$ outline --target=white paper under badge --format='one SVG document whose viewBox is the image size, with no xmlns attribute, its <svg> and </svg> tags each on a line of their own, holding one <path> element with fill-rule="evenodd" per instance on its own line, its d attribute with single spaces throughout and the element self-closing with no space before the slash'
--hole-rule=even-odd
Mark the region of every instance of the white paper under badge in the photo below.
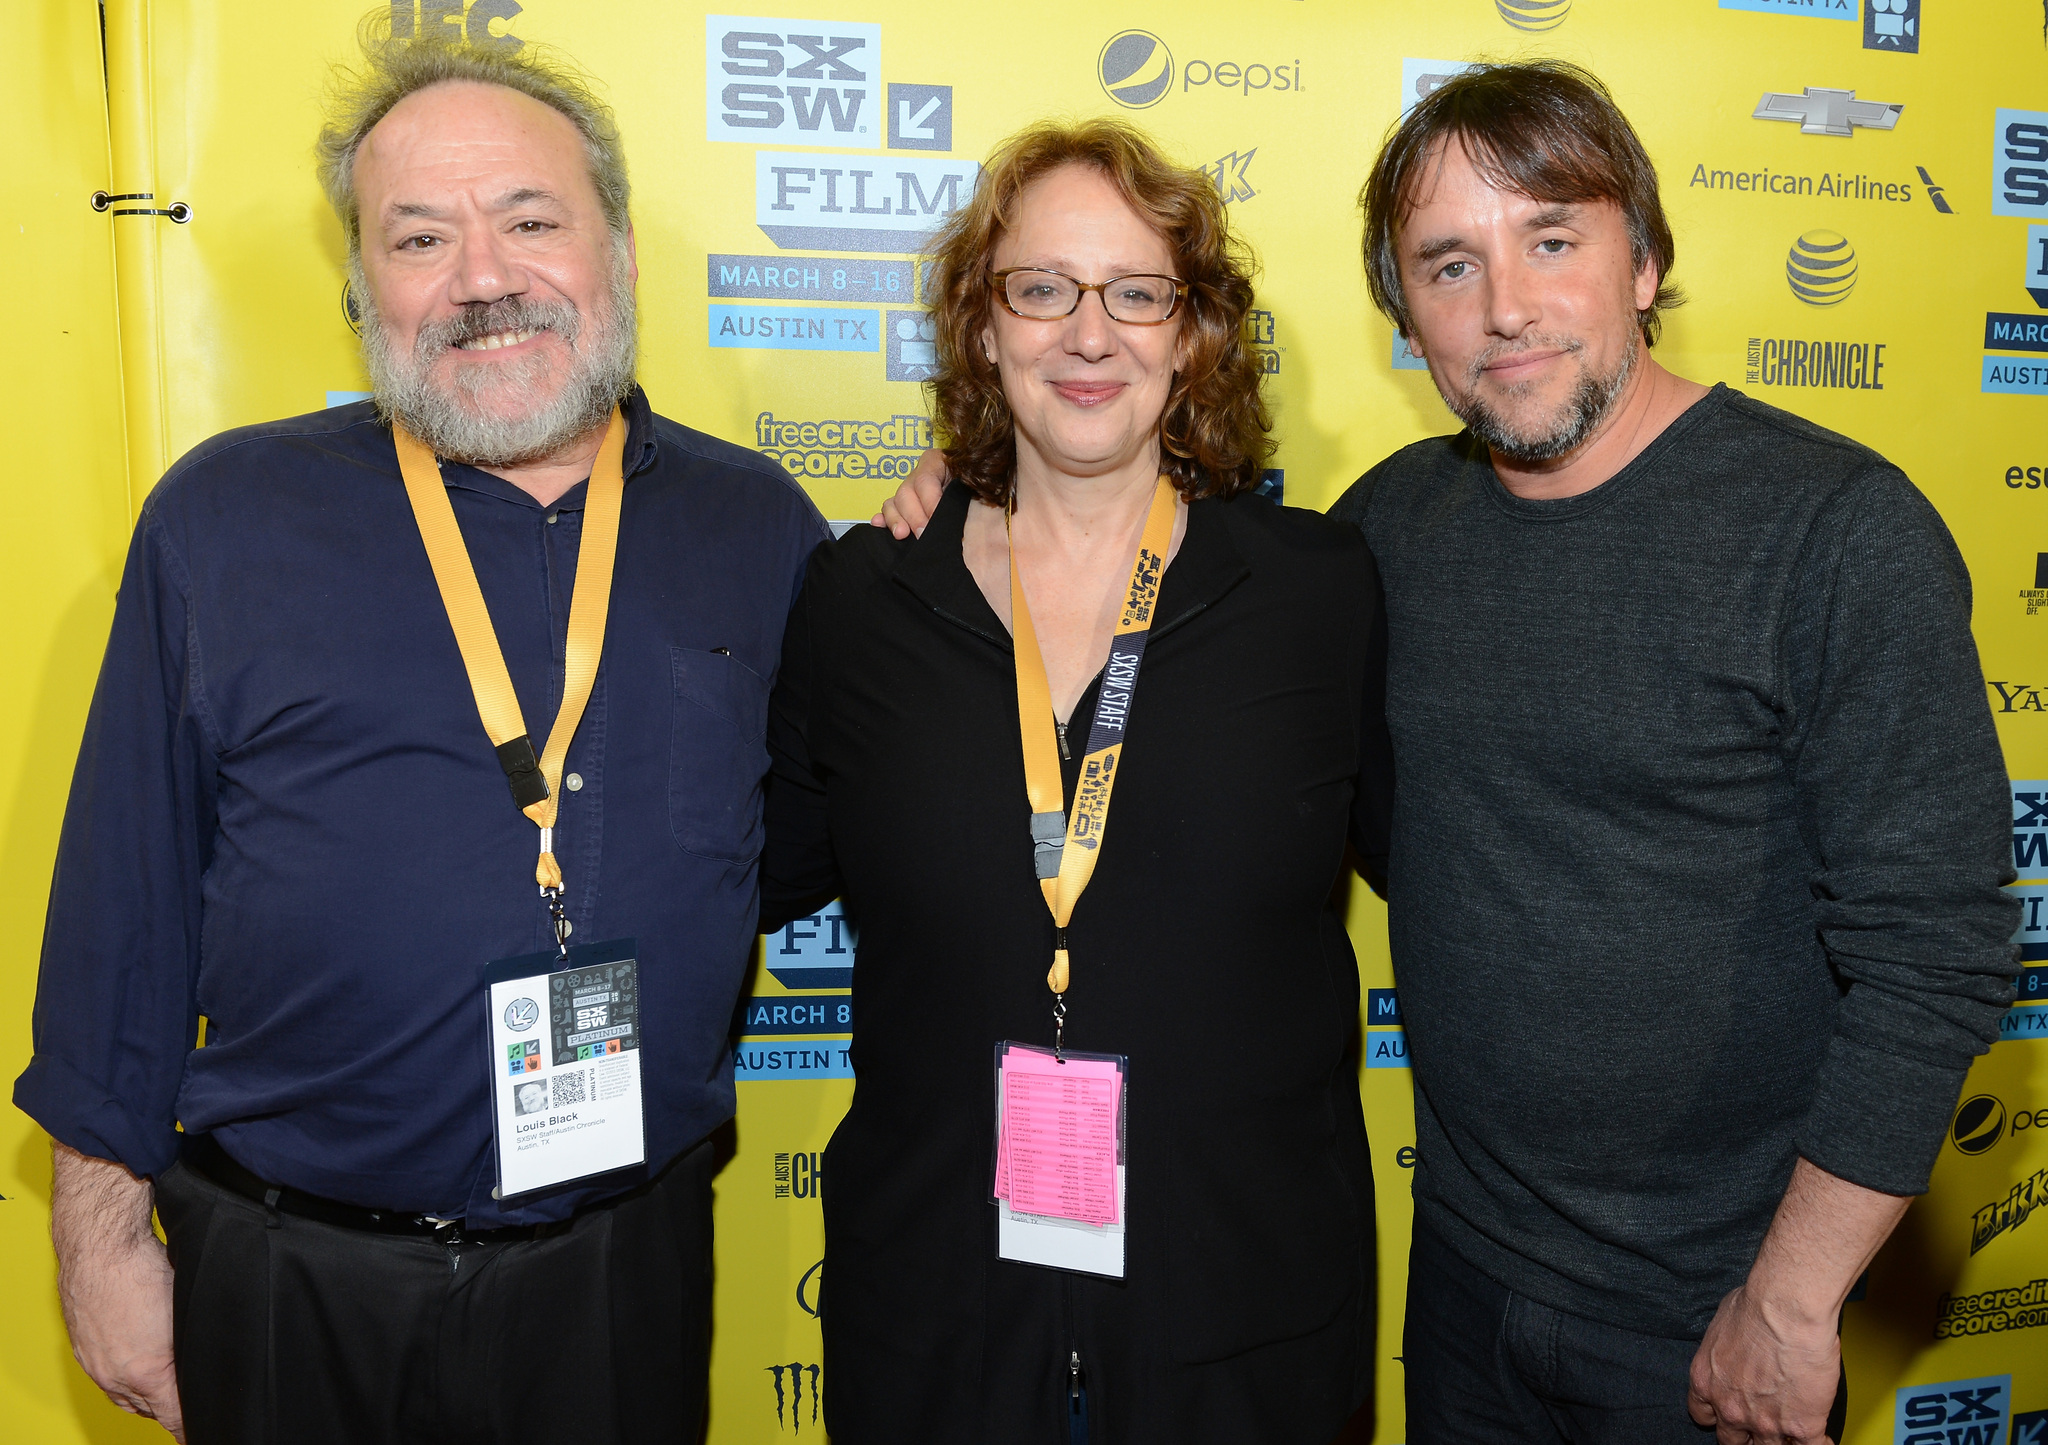
<svg viewBox="0 0 2048 1445">
<path fill-rule="evenodd" d="M 998 1211 L 998 1255 L 1004 1259 L 1118 1278 L 1124 1277 L 1126 1167 L 1124 1153 L 1127 1060 L 1121 1056 L 1053 1051 L 1005 1040 L 996 1052 L 996 1156 L 991 1194 Z"/>
<path fill-rule="evenodd" d="M 642 1103 L 640 1005 L 635 939 L 623 939 L 569 948 L 566 962 L 556 950 L 498 961 L 486 973 L 491 1039 L 491 1071 L 499 1197 L 505 1199 L 646 1162 Z"/>
</svg>

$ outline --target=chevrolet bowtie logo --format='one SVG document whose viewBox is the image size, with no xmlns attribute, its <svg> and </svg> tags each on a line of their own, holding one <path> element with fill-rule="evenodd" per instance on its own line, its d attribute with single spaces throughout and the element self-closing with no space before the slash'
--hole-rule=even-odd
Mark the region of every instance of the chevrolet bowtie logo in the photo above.
<svg viewBox="0 0 2048 1445">
<path fill-rule="evenodd" d="M 1850 137 L 1855 127 L 1890 130 L 1896 126 L 1903 108 L 1903 103 L 1883 103 L 1855 100 L 1855 91 L 1808 86 L 1801 95 L 1766 92 L 1753 114 L 1754 118 L 1800 122 L 1802 133 Z"/>
</svg>

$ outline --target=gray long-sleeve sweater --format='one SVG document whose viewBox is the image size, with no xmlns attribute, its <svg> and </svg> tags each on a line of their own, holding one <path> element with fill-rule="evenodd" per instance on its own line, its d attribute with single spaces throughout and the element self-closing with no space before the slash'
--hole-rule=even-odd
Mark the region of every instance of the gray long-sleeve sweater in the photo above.
<svg viewBox="0 0 2048 1445">
<path fill-rule="evenodd" d="M 1662 1336 L 1698 1336 L 1751 1264 L 1798 1156 L 1865 1187 L 1901 1194 L 1923 1191 L 1968 1063 L 1995 1039 L 2016 970 L 2005 776 L 1969 625 L 1969 575 L 1942 521 L 1902 473 L 1865 447 L 1719 386 L 1606 484 L 1573 499 L 1529 502 L 1506 491 L 1469 435 L 1416 443 L 1369 471 L 1331 511 L 1363 528 L 1385 577 L 1390 634 L 1388 705 L 1397 769 L 1390 891 L 1393 959 L 1417 1086 L 1417 1217 L 1503 1285 L 1567 1312 Z"/>
</svg>

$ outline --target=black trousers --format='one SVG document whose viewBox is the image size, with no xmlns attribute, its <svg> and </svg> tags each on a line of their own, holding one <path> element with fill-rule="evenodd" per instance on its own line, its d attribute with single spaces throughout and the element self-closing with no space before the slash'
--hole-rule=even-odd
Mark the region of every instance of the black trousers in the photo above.
<svg viewBox="0 0 2048 1445">
<path fill-rule="evenodd" d="M 696 1445 L 704 1428 L 710 1323 L 712 1147 L 707 1141 L 634 1192 L 593 1207 L 530 1241 L 448 1244 L 337 1227 L 271 1211 L 179 1163 L 157 1180 L 156 1196 L 174 1270 L 174 1325 L 178 1380 L 190 1445 L 483 1445 L 574 1440 L 580 1445 Z"/>
<path fill-rule="evenodd" d="M 1418 1220 L 1413 1231 L 1404 1340 L 1408 1442 L 1412 1445 L 1713 1445 L 1714 1431 L 1694 1424 L 1687 1409 L 1690 1368 L 1700 1340 L 1651 1336 L 1566 1314 L 1511 1292 L 1469 1263 Z M 1845 1376 L 1828 1422 L 1829 1438 L 1840 1441 L 1847 1403 Z"/>
</svg>

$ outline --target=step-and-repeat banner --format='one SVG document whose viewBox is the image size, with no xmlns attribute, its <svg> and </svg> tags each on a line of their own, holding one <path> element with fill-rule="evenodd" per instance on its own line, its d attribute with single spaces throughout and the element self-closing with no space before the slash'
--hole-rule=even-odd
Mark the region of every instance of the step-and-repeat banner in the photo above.
<svg viewBox="0 0 2048 1445">
<path fill-rule="evenodd" d="M 1604 76 L 1659 164 L 1689 303 L 1671 317 L 1660 356 L 1685 376 L 1731 384 L 1872 444 L 1905 466 L 1945 515 L 1973 568 L 1986 689 L 2009 760 L 2028 972 L 2001 1041 L 1972 1073 L 1933 1181 L 1844 1314 L 1855 1445 L 2048 1443 L 2048 1218 L 2048 1016 L 2048 459 L 2040 425 L 2048 383 L 2048 53 L 2041 0 L 1204 0 L 970 7 L 895 0 L 794 0 L 774 14 L 730 15 L 644 0 L 394 0 L 394 24 L 496 47 L 547 44 L 594 72 L 623 122 L 635 189 L 645 383 L 658 410 L 778 459 L 835 519 L 866 518 L 930 440 L 922 383 L 934 359 L 918 247 L 975 184 L 978 162 L 1005 133 L 1044 115 L 1118 114 L 1209 174 L 1265 263 L 1253 328 L 1277 408 L 1284 501 L 1320 509 L 1368 465 L 1414 438 L 1453 429 L 1425 374 L 1365 300 L 1354 198 L 1379 140 L 1404 108 L 1475 58 L 1559 54 Z M 35 205 L 42 248 L 10 272 L 22 296 L 100 348 L 87 376 L 49 366 L 9 388 L 32 408 L 14 430 L 59 438 L 55 465 L 17 473 L 15 511 L 43 549 L 82 559 L 21 616 L 47 666 L 27 670 L 35 725 L 7 754 L 9 885 L 42 888 L 118 544 L 87 494 L 139 497 L 175 455 L 221 429 L 314 409 L 362 393 L 338 230 L 312 181 L 310 152 L 327 67 L 348 57 L 362 0 L 252 8 L 213 0 L 106 0 L 107 112 L 71 81 L 95 60 L 83 0 L 36 0 L 45 36 L 16 62 L 52 69 L 7 104 L 43 109 L 3 164 L 44 168 L 6 194 Z M 736 1027 L 737 1151 L 720 1177 L 711 1439 L 721 1445 L 823 1435 L 821 1153 L 849 1098 L 855 930 L 833 907 L 766 939 Z M 6 1278 L 0 1417 L 51 1441 L 148 1437 L 101 1403 L 67 1363 L 46 1255 L 47 1159 L 38 1130 L 10 1112 L 0 1156 Z M 1361 1079 L 1380 1190 L 1380 1441 L 1404 1438 L 1399 1347 L 1413 1134 L 1404 1038 L 1379 905 L 1357 887 L 1351 917 L 1368 988 Z M 1 944 L 10 1075 L 25 1057 L 36 931 L 26 920 Z M 1471 998 L 1470 1048 L 1515 1023 L 1492 1013 L 1482 983 Z M 92 189 L 124 198 L 93 214 Z"/>
</svg>

